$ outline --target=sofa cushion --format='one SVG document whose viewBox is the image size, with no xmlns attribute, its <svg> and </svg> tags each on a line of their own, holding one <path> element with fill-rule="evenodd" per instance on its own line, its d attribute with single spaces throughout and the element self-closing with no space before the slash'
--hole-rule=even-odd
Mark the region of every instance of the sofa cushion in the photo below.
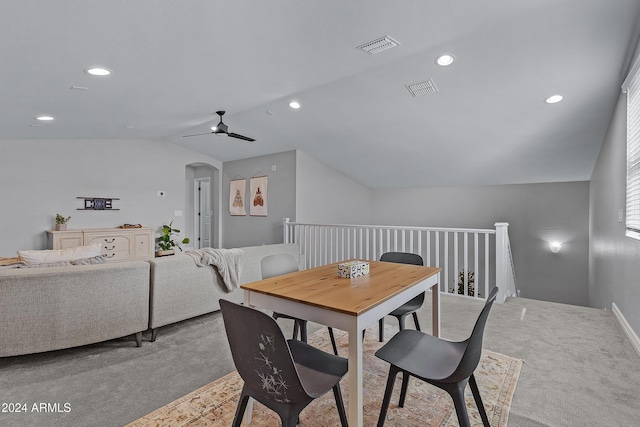
<svg viewBox="0 0 640 427">
<path fill-rule="evenodd" d="M 101 243 L 95 243 L 95 244 L 84 246 L 79 246 L 67 249 L 51 250 L 17 250 L 19 259 L 27 264 L 46 264 L 55 263 L 63 261 L 72 261 L 99 256 L 102 248 Z"/>
</svg>

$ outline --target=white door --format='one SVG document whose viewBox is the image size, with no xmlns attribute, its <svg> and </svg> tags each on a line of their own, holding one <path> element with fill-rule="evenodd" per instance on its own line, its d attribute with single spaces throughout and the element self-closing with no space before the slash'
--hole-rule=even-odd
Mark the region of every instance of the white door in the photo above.
<svg viewBox="0 0 640 427">
<path fill-rule="evenodd" d="M 211 247 L 211 232 L 212 214 L 210 196 L 210 182 L 209 178 L 202 178 L 200 179 L 196 179 L 194 188 L 196 193 L 194 196 L 195 206 L 195 225 L 194 223 L 196 241 L 193 246 L 197 248 Z"/>
</svg>

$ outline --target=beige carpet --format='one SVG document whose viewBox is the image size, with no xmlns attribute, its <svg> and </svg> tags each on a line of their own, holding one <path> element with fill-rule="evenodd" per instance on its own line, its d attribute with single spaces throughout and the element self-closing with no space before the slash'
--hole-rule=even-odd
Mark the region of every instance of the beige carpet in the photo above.
<svg viewBox="0 0 640 427">
<path fill-rule="evenodd" d="M 157 426 L 175 427 L 184 426 L 216 426 L 227 427 L 231 425 L 243 383 L 237 372 L 233 372 L 180 398 L 131 423 L 126 427 Z M 386 427 L 435 426 L 459 426 L 451 398 L 442 390 L 412 378 L 404 408 L 397 407 L 400 379 L 398 375 L 385 425 Z M 491 427 L 503 427 L 507 425 L 509 410 L 522 364 L 521 360 L 485 350 L 475 374 Z M 367 331 L 364 348 L 364 385 L 365 391 L 364 426 L 376 426 L 388 372 L 388 365 L 373 355 L 382 344 L 377 341 L 377 325 Z M 329 427 L 340 426 L 333 393 L 331 392 L 311 403 L 300 415 L 300 427 Z M 280 426 L 279 417 L 256 401 L 251 426 L 260 427 Z M 309 343 L 327 351 L 331 351 L 326 327 L 309 336 Z M 469 387 L 466 391 L 467 408 L 473 426 L 483 426 Z M 347 334 L 335 329 L 340 355 L 347 356 Z M 347 380 L 345 376 L 341 383 L 346 406 L 348 404 Z M 385 337 L 391 337 L 395 331 L 388 325 Z"/>
</svg>

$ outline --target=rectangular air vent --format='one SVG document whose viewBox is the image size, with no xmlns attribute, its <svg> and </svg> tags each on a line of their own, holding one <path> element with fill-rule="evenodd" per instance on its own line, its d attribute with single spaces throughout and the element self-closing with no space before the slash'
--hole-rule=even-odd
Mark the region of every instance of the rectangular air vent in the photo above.
<svg viewBox="0 0 640 427">
<path fill-rule="evenodd" d="M 413 97 L 436 93 L 438 90 L 434 83 L 432 79 L 430 79 L 425 81 L 406 85 L 406 87 Z"/>
<path fill-rule="evenodd" d="M 367 53 L 372 55 L 395 47 L 401 44 L 389 36 L 385 36 L 376 40 L 369 42 L 357 47 Z"/>
</svg>

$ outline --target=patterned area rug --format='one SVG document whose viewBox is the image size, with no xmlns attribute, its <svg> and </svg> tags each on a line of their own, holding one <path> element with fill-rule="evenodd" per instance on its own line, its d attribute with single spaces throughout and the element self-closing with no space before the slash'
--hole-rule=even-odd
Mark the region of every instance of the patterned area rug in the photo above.
<svg viewBox="0 0 640 427">
<path fill-rule="evenodd" d="M 175 427 L 182 426 L 231 426 L 243 382 L 235 371 L 131 423 L 126 427 L 157 426 Z M 400 387 L 400 374 L 396 382 L 385 425 L 387 427 L 433 426 L 448 427 L 459 426 L 451 398 L 444 391 L 413 378 L 410 382 L 404 409 L 397 406 Z M 491 426 L 502 427 L 507 425 L 509 410 L 522 364 L 521 360 L 483 349 L 483 354 L 475 375 Z M 377 422 L 388 372 L 388 365 L 373 355 L 383 344 L 377 340 L 377 325 L 367 331 L 364 347 L 364 384 L 365 392 L 364 425 L 373 427 Z M 333 393 L 329 392 L 309 405 L 300 415 L 300 427 L 336 427 L 340 425 Z M 276 414 L 255 401 L 251 427 L 280 426 L 280 421 Z M 327 331 L 324 327 L 309 337 L 309 343 L 331 353 Z M 483 426 L 469 387 L 466 391 L 467 406 L 472 426 Z M 334 329 L 340 355 L 347 356 L 347 333 Z M 341 382 L 346 408 L 348 404 L 347 382 L 346 376 Z M 389 338 L 398 330 L 386 325 L 385 337 Z"/>
</svg>

